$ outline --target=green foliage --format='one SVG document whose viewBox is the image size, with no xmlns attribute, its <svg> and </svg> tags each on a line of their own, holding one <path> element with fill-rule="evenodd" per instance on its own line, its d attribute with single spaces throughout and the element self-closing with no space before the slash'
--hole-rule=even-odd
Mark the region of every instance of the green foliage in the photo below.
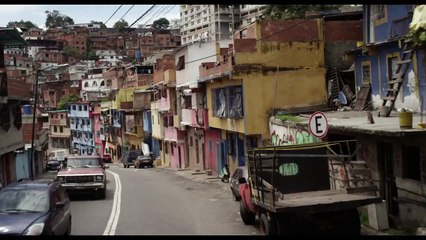
<svg viewBox="0 0 426 240">
<path fill-rule="evenodd" d="M 77 50 L 74 49 L 69 47 L 65 47 L 64 50 L 64 52 L 67 56 L 72 57 L 77 57 L 79 56 L 79 52 L 78 54 Z"/>
<path fill-rule="evenodd" d="M 48 11 L 45 11 L 45 15 L 46 13 L 47 15 L 45 24 L 47 28 L 51 28 L 62 27 L 74 24 L 74 20 L 68 16 L 61 14 L 60 13 L 58 10 L 53 10 L 52 12 Z"/>
<path fill-rule="evenodd" d="M 271 4 L 266 7 L 263 13 L 266 19 L 296 19 L 305 18 L 306 11 L 322 11 L 339 10 L 337 9 L 343 5 L 314 5 L 310 4 L 298 5 L 293 4 L 291 5 L 277 5 Z"/>
<path fill-rule="evenodd" d="M 7 27 L 10 28 L 20 27 L 31 28 L 37 27 L 37 25 L 30 21 L 26 21 L 20 20 L 22 21 L 17 22 L 19 21 L 12 21 L 8 22 Z"/>
<path fill-rule="evenodd" d="M 285 122 L 285 121 L 297 123 L 302 121 L 301 120 L 298 116 L 291 115 L 279 114 L 275 116 L 277 117 L 275 118 L 277 118 Z"/>
<path fill-rule="evenodd" d="M 61 99 L 58 103 L 58 107 L 57 105 L 58 110 L 60 110 L 67 109 L 69 104 L 72 103 L 77 102 L 79 100 L 79 96 L 75 95 L 69 95 L 69 96 L 61 98 Z"/>
<path fill-rule="evenodd" d="M 87 52 L 86 58 L 89 60 L 97 60 L 98 58 L 96 54 L 96 51 L 95 50 L 91 50 Z"/>
<path fill-rule="evenodd" d="M 121 21 L 116 22 L 113 26 L 113 28 L 115 28 L 120 32 L 121 32 L 126 28 L 129 26 L 128 22 L 123 19 L 119 20 Z"/>
<path fill-rule="evenodd" d="M 167 29 L 169 27 L 170 23 L 166 18 L 161 18 L 156 20 L 155 20 L 152 25 L 153 28 L 158 29 Z"/>
<path fill-rule="evenodd" d="M 99 21 L 97 21 L 91 20 L 91 23 L 94 24 L 99 24 L 102 26 L 99 28 L 103 29 L 106 29 L 107 27 L 103 22 Z"/>
<path fill-rule="evenodd" d="M 421 28 L 419 28 L 415 30 L 410 30 L 408 34 L 407 33 L 407 37 L 411 38 L 415 47 L 426 47 L 426 29 L 419 27 Z"/>
</svg>

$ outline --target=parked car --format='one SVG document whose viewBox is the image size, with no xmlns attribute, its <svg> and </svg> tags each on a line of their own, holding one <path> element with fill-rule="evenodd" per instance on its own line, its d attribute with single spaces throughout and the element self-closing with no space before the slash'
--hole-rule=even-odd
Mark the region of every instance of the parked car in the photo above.
<svg viewBox="0 0 426 240">
<path fill-rule="evenodd" d="M 124 168 L 129 168 L 130 166 L 134 166 L 134 162 L 137 158 L 138 156 L 142 156 L 143 154 L 144 153 L 140 150 L 132 150 L 123 154 L 122 158 L 122 162 L 124 166 Z"/>
<path fill-rule="evenodd" d="M 142 151 L 143 155 L 137 156 L 136 160 L 134 160 L 134 167 L 137 168 L 145 167 L 145 166 L 149 167 L 153 167 L 154 165 L 154 159 L 155 157 L 153 153 L 151 151 L 150 153 L 149 145 L 145 143 L 143 143 L 142 148 L 143 149 Z"/>
<path fill-rule="evenodd" d="M 239 194 L 240 184 L 246 182 L 248 177 L 248 173 L 247 168 L 246 166 L 241 166 L 236 169 L 230 179 L 230 186 L 233 197 L 235 201 L 240 201 L 241 199 L 240 192 Z"/>
<path fill-rule="evenodd" d="M 104 199 L 106 195 L 107 185 L 105 169 L 110 167 L 103 163 L 100 156 L 96 155 L 71 155 L 66 158 L 64 166 L 57 174 L 57 180 L 61 182 L 63 187 L 70 192 L 91 192 L 99 196 L 100 198 Z"/>
<path fill-rule="evenodd" d="M 110 155 L 108 154 L 103 154 L 102 159 L 103 162 L 106 163 L 112 163 L 112 159 Z"/>
<path fill-rule="evenodd" d="M 20 182 L 13 183 L 7 186 L 0 191 L 0 235 L 69 235 L 71 232 L 71 224 L 70 201 L 66 192 L 59 182 L 46 179 L 38 179 L 40 180 L 29 181 L 25 180 Z"/>
<path fill-rule="evenodd" d="M 60 161 L 56 160 L 49 160 L 46 165 L 46 171 L 56 171 L 60 170 L 61 166 L 61 165 Z"/>
</svg>

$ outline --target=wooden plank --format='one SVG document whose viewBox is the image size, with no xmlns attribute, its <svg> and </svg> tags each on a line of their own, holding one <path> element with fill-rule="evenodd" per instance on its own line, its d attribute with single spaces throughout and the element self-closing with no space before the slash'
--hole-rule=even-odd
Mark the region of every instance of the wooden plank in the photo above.
<svg viewBox="0 0 426 240">
<path fill-rule="evenodd" d="M 346 209 L 355 208 L 373 203 L 377 203 L 382 202 L 380 198 L 375 196 L 371 196 L 354 194 L 349 194 L 343 191 L 329 190 L 325 191 L 319 191 L 298 193 L 288 194 L 284 195 L 284 199 L 281 199 L 276 202 L 274 207 L 267 204 L 261 203 L 257 204 L 260 206 L 274 212 L 283 212 L 302 211 L 313 212 L 330 211 L 342 209 Z"/>
<path fill-rule="evenodd" d="M 389 81 L 387 84 L 389 85 L 398 83 L 402 83 L 403 81 L 403 79 L 399 78 L 397 80 Z"/>
<path fill-rule="evenodd" d="M 377 186 L 373 185 L 371 186 L 355 187 L 345 188 L 347 189 L 345 189 L 348 194 L 353 194 L 369 192 L 377 192 L 378 190 Z"/>
<path fill-rule="evenodd" d="M 408 60 L 402 60 L 397 62 L 397 64 L 401 65 L 407 63 L 411 63 L 411 59 L 406 59 Z"/>
<path fill-rule="evenodd" d="M 358 175 L 369 176 L 371 175 L 371 173 L 370 169 L 365 168 L 363 169 L 350 169 L 350 173 L 354 175 Z"/>
<path fill-rule="evenodd" d="M 367 102 L 370 97 L 369 95 L 370 95 L 371 88 L 369 84 L 363 84 L 359 92 L 358 93 L 353 110 L 358 111 L 363 111 L 364 108 Z"/>
</svg>

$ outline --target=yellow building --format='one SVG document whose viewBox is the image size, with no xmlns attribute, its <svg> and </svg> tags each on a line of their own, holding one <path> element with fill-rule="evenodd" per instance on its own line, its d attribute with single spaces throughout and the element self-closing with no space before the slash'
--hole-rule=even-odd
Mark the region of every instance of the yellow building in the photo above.
<svg viewBox="0 0 426 240">
<path fill-rule="evenodd" d="M 320 19 L 302 20 L 286 20 L 258 21 L 234 34 L 234 44 L 228 48 L 217 48 L 217 63 L 203 63 L 200 67 L 200 80 L 206 83 L 207 104 L 209 111 L 208 115 L 209 127 L 221 129 L 221 137 L 227 147 L 221 151 L 226 153 L 231 174 L 237 166 L 245 165 L 244 155 L 245 147 L 261 145 L 263 140 L 269 139 L 269 119 L 273 109 L 288 109 L 327 104 L 326 74 L 324 52 L 323 24 Z"/>
</svg>

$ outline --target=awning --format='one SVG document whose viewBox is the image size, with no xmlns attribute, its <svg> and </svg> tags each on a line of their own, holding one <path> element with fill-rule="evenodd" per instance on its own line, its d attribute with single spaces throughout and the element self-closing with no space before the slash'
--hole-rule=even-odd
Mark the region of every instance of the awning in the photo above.
<svg viewBox="0 0 426 240">
<path fill-rule="evenodd" d="M 344 70 L 340 70 L 340 72 L 353 72 L 355 69 L 355 64 L 353 63 L 348 69 Z"/>
</svg>

